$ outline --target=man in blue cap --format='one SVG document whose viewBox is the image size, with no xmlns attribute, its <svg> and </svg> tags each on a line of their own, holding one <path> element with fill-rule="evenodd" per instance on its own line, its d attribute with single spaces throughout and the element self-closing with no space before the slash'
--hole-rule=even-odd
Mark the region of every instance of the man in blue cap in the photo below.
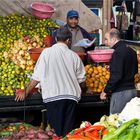
<svg viewBox="0 0 140 140">
<path fill-rule="evenodd" d="M 79 46 L 81 47 L 77 46 L 74 46 L 74 44 L 75 44 L 80 40 L 84 39 L 85 38 L 90 40 L 94 40 L 93 39 L 87 31 L 80 26 L 78 25 L 79 21 L 79 13 L 75 10 L 70 10 L 69 12 L 68 10 L 67 17 L 67 24 L 64 26 L 69 29 L 72 34 L 72 42 L 71 46 L 69 46 L 70 49 L 76 52 L 86 52 L 90 50 L 94 50 L 95 46 L 93 45 L 90 47 L 86 48 Z M 55 36 L 56 32 L 55 34 L 54 32 L 54 38 Z"/>
</svg>

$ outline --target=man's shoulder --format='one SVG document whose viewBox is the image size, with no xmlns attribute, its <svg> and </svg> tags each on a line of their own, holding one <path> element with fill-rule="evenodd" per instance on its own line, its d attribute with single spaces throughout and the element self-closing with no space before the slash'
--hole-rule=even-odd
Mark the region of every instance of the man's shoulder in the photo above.
<svg viewBox="0 0 140 140">
<path fill-rule="evenodd" d="M 78 24 L 79 29 L 84 32 L 87 32 L 84 28 L 79 25 Z"/>
</svg>

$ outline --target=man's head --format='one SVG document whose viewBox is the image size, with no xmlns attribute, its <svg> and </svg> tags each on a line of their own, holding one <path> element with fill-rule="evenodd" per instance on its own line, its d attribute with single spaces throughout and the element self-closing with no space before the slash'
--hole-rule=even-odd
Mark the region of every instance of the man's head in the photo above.
<svg viewBox="0 0 140 140">
<path fill-rule="evenodd" d="M 66 27 L 62 27 L 58 29 L 57 32 L 56 36 L 57 42 L 62 42 L 69 46 L 70 44 L 71 46 L 72 34 Z"/>
<path fill-rule="evenodd" d="M 105 45 L 111 47 L 113 47 L 120 39 L 120 34 L 119 30 L 118 30 L 114 28 L 113 27 L 110 31 L 105 34 Z"/>
<path fill-rule="evenodd" d="M 68 10 L 67 17 L 67 23 L 70 28 L 76 28 L 79 22 L 79 13 L 78 12 L 74 10 L 70 10 L 69 12 Z"/>
</svg>

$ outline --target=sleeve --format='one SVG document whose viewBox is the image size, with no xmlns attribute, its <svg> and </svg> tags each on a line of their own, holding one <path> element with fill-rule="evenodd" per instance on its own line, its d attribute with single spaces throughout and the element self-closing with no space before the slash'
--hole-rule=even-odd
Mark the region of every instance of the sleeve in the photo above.
<svg viewBox="0 0 140 140">
<path fill-rule="evenodd" d="M 106 88 L 105 86 L 104 92 L 108 94 L 113 92 L 117 86 L 118 82 L 119 83 L 123 76 L 123 65 L 124 61 L 123 60 L 123 56 L 119 53 L 114 53 L 112 57 L 112 59 L 110 63 L 110 78 L 108 82 L 107 83 Z"/>
<path fill-rule="evenodd" d="M 44 77 L 46 68 L 44 67 L 46 67 L 45 62 L 45 57 L 44 53 L 45 55 L 45 51 L 43 51 L 40 56 L 35 66 L 33 76 L 32 74 L 32 79 L 33 79 L 40 82 L 43 77 Z"/>
<path fill-rule="evenodd" d="M 85 81 L 86 79 L 86 75 L 85 77 L 86 74 L 85 69 L 83 63 L 80 58 L 77 58 L 77 62 L 76 75 L 78 82 L 81 83 Z"/>
</svg>

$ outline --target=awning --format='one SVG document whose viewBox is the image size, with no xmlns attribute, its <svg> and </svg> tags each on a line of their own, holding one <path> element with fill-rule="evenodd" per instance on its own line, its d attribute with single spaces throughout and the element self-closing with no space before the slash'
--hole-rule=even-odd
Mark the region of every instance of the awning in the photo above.
<svg viewBox="0 0 140 140">
<path fill-rule="evenodd" d="M 11 13 L 32 14 L 31 13 L 30 6 L 32 2 L 39 1 L 46 2 L 50 4 L 55 7 L 56 10 L 54 15 L 53 16 L 54 19 L 63 20 L 61 21 L 66 22 L 66 15 L 69 10 L 74 9 L 78 11 L 80 16 L 79 24 L 88 31 L 93 31 L 97 29 L 100 29 L 102 26 L 100 18 L 93 13 L 81 0 L 1 0 L 0 3 L 0 15 L 5 16 Z"/>
</svg>

